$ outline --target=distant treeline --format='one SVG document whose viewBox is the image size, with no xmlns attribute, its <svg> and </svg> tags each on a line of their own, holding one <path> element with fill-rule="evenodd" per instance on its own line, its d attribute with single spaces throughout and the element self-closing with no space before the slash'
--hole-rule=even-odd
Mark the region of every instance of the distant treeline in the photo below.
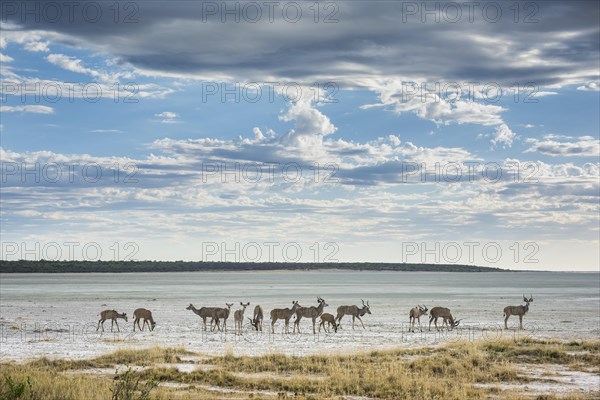
<svg viewBox="0 0 600 400">
<path fill-rule="evenodd" d="M 263 263 L 237 262 L 199 262 L 175 261 L 171 262 L 161 261 L 49 261 L 45 260 L 33 261 L 29 260 L 7 261 L 1 260 L 0 265 L 0 273 L 88 273 L 92 272 L 105 273 L 160 272 L 224 271 L 257 271 L 280 270 L 332 270 L 336 269 L 366 271 L 419 271 L 442 272 L 503 272 L 508 270 L 496 268 L 467 265 L 445 264 L 376 263 L 281 263 L 277 262 Z"/>
</svg>

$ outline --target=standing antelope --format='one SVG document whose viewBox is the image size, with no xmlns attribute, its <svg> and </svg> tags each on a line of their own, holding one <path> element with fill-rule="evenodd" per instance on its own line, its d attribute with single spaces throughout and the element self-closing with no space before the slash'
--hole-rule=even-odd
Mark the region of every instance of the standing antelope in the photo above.
<svg viewBox="0 0 600 400">
<path fill-rule="evenodd" d="M 313 330 L 313 334 L 316 334 L 316 330 L 315 328 L 316 322 L 316 318 L 320 316 L 323 312 L 324 307 L 328 306 L 323 298 L 318 297 L 318 301 L 319 305 L 316 307 L 313 306 L 309 307 L 298 307 L 296 310 L 296 319 L 294 323 L 294 333 L 296 333 L 296 328 L 298 329 L 298 333 L 300 333 L 300 322 L 303 317 L 312 319 Z"/>
<path fill-rule="evenodd" d="M 114 310 L 105 310 L 100 313 L 100 319 L 97 328 L 97 332 L 102 326 L 102 332 L 104 332 L 103 325 L 106 319 L 111 319 L 111 331 L 112 333 L 114 324 L 116 323 L 119 333 L 120 331 L 117 321 L 118 318 L 123 318 L 126 322 L 128 321 L 126 313 L 120 314 Z"/>
<path fill-rule="evenodd" d="M 335 332 L 337 333 L 337 330 L 338 326 L 335 321 L 335 317 L 332 314 L 328 313 L 323 313 L 321 316 L 321 321 L 319 327 L 319 333 L 321 330 L 321 326 L 327 333 L 331 333 L 326 328 L 325 324 L 327 323 L 331 326 L 332 326 Z"/>
<path fill-rule="evenodd" d="M 215 307 L 201 307 L 200 309 L 196 309 L 191 303 L 186 309 L 192 311 L 200 317 L 203 321 L 203 330 L 205 331 L 207 330 L 206 321 L 207 318 L 210 317 L 212 318 L 214 310 L 217 308 Z M 211 328 L 212 326 L 212 320 L 211 322 Z"/>
<path fill-rule="evenodd" d="M 447 321 L 450 320 L 450 327 L 447 329 L 451 330 L 459 325 L 460 320 L 455 321 L 448 308 L 440 307 L 434 307 L 430 310 L 429 329 L 431 331 L 431 322 L 434 321 L 436 329 L 439 330 L 437 323 L 438 318 L 443 318 L 443 326 L 449 327 Z"/>
<path fill-rule="evenodd" d="M 226 322 L 230 314 L 231 307 L 233 306 L 233 303 L 226 303 L 226 308 L 215 308 L 213 311 L 212 317 L 216 324 L 215 326 L 220 332 L 221 330 L 220 323 L 220 319 L 223 319 L 223 330 L 227 333 Z M 214 330 L 214 326 L 210 329 Z M 211 324 L 212 326 L 212 321 Z"/>
<path fill-rule="evenodd" d="M 508 329 L 507 322 L 508 318 L 512 315 L 519 316 L 520 325 L 520 329 L 524 329 L 522 325 L 523 316 L 528 312 L 530 303 L 534 301 L 532 295 L 528 300 L 523 294 L 523 300 L 527 305 L 513 306 L 508 306 L 503 309 L 504 313 L 505 321 L 504 319 L 505 329 Z"/>
<path fill-rule="evenodd" d="M 354 329 L 355 318 L 358 318 L 364 330 L 365 329 L 364 324 L 362 321 L 361 317 L 368 313 L 371 314 L 369 302 L 365 304 L 364 300 L 361 299 L 363 305 L 362 309 L 355 305 L 344 305 L 337 308 L 337 314 L 336 319 L 338 322 L 338 326 L 341 330 L 341 320 L 343 316 L 348 315 L 352 315 L 352 328 Z"/>
<path fill-rule="evenodd" d="M 262 332 L 263 328 L 263 320 L 264 318 L 262 306 L 258 305 L 254 308 L 253 318 L 252 319 L 248 318 L 249 319 L 252 326 L 258 331 Z"/>
<path fill-rule="evenodd" d="M 241 336 L 243 333 L 243 327 L 242 329 L 243 323 L 244 315 L 246 307 L 250 305 L 250 303 L 249 302 L 245 304 L 243 302 L 239 302 L 243 309 L 239 309 L 234 312 L 235 333 L 238 334 L 238 331 Z"/>
<path fill-rule="evenodd" d="M 293 304 L 293 308 L 275 309 L 271 310 L 270 314 L 271 320 L 272 332 L 274 335 L 274 326 L 275 322 L 279 319 L 283 319 L 285 322 L 285 333 L 289 335 L 289 321 L 292 316 L 300 306 L 298 301 L 292 301 Z"/>
<path fill-rule="evenodd" d="M 143 308 L 139 308 L 134 311 L 133 316 L 134 314 L 133 330 L 135 333 L 135 327 L 137 322 L 137 326 L 142 332 L 147 323 L 151 332 L 156 325 L 155 321 L 153 319 L 151 311 Z M 144 319 L 141 330 L 139 323 L 140 319 Z"/>
<path fill-rule="evenodd" d="M 420 316 L 426 315 L 428 310 L 426 306 L 422 306 L 418 305 L 420 306 L 415 307 L 410 310 L 409 317 L 409 325 L 412 325 L 412 332 L 414 332 L 415 319 L 419 322 L 419 327 L 421 332 L 422 330 L 420 320 Z M 409 326 L 409 331 L 411 331 L 410 327 Z"/>
</svg>

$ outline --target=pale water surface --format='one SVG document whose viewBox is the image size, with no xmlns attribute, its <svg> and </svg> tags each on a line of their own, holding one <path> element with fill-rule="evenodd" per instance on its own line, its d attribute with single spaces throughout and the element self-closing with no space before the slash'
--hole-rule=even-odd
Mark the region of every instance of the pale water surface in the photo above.
<svg viewBox="0 0 600 400">
<path fill-rule="evenodd" d="M 554 273 L 550 272 L 486 273 L 374 272 L 326 271 L 268 272 L 209 272 L 110 274 L 6 274 L 0 275 L 0 354 L 3 360 L 20 360 L 41 356 L 73 358 L 89 357 L 120 348 L 133 348 L 153 346 L 183 346 L 190 350 L 208 354 L 260 354 L 276 352 L 303 354 L 322 352 L 342 353 L 376 348 L 421 346 L 461 339 L 471 340 L 529 336 L 539 338 L 553 337 L 572 340 L 596 338 L 600 335 L 600 273 Z M 302 335 L 282 335 L 282 322 L 275 324 L 275 336 L 269 333 L 269 311 L 273 308 L 291 307 L 293 300 L 299 300 L 303 306 L 316 305 L 316 296 L 322 296 L 329 305 L 324 311 L 334 314 L 337 307 L 343 304 L 360 304 L 360 298 L 370 301 L 372 315 L 364 315 L 365 331 L 357 321 L 356 331 L 351 329 L 351 318 L 345 317 L 342 330 L 336 334 L 312 334 L 311 321 L 301 320 Z M 185 308 L 192 302 L 195 306 L 224 306 L 225 302 L 236 303 L 232 310 L 239 308 L 239 301 L 251 302 L 245 316 L 250 317 L 255 304 L 261 304 L 265 312 L 265 328 L 263 334 L 251 333 L 246 319 L 244 337 L 236 337 L 233 332 L 233 310 L 229 320 L 227 333 L 202 333 L 200 318 Z M 423 333 L 407 333 L 409 309 L 418 304 L 450 307 L 455 318 L 463 319 L 459 328 L 449 333 L 427 332 L 428 317 L 422 317 Z M 534 300 L 524 320 L 526 330 L 517 331 L 518 318 L 511 317 L 508 331 L 503 331 L 503 307 L 522 304 L 522 294 L 533 295 Z M 151 309 L 158 324 L 154 332 L 132 333 L 132 313 L 138 307 Z M 130 315 L 129 323 L 119 319 L 121 333 L 110 333 L 110 321 L 106 322 L 103 336 L 96 332 L 99 311 L 113 309 Z"/>
</svg>

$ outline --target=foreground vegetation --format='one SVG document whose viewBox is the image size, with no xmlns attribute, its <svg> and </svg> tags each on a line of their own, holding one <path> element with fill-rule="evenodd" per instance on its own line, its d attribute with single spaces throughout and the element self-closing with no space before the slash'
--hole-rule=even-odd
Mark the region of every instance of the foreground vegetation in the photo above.
<svg viewBox="0 0 600 400">
<path fill-rule="evenodd" d="M 176 261 L 172 262 L 158 261 L 53 261 L 41 260 L 37 261 L 29 260 L 8 261 L 0 260 L 0 273 L 72 273 L 95 272 L 105 273 L 144 272 L 183 272 L 206 271 L 289 270 L 331 270 L 335 269 L 375 271 L 421 271 L 444 272 L 500 272 L 505 270 L 498 268 L 485 267 L 470 265 L 442 264 L 376 263 L 277 263 L 225 262 L 194 262 Z"/>
<path fill-rule="evenodd" d="M 540 341 L 525 339 L 518 342 L 507 340 L 470 343 L 462 342 L 438 348 L 402 349 L 344 355 L 288 356 L 276 354 L 250 357 L 235 357 L 230 354 L 219 357 L 205 357 L 179 349 L 122 350 L 90 360 L 51 360 L 44 358 L 23 364 L 1 363 L 0 398 L 48 400 L 78 399 L 208 399 L 221 398 L 254 399 L 271 398 L 342 399 L 348 396 L 383 399 L 475 399 L 502 398 L 513 399 L 530 398 L 542 400 L 558 398 L 581 399 L 596 399 L 600 394 L 600 387 L 584 392 L 567 391 L 540 395 L 523 392 L 523 386 L 535 382 L 553 383 L 552 377 L 534 377 L 523 371 L 529 368 L 567 369 L 571 371 L 584 371 L 598 376 L 600 363 L 600 342 L 578 342 Z"/>
</svg>

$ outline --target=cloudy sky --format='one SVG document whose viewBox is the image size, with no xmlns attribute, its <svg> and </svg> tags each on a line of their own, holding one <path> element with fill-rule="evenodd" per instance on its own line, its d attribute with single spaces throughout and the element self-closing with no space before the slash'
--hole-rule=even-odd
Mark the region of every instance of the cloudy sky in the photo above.
<svg viewBox="0 0 600 400">
<path fill-rule="evenodd" d="M 485 2 L 473 3 L 369 1 L 273 2 L 59 2 L 2 2 L 0 53 L 2 89 L 0 134 L 2 166 L 2 258 L 207 260 L 252 261 L 358 261 L 467 263 L 519 269 L 598 270 L 599 220 L 600 3 L 593 1 Z"/>
</svg>

